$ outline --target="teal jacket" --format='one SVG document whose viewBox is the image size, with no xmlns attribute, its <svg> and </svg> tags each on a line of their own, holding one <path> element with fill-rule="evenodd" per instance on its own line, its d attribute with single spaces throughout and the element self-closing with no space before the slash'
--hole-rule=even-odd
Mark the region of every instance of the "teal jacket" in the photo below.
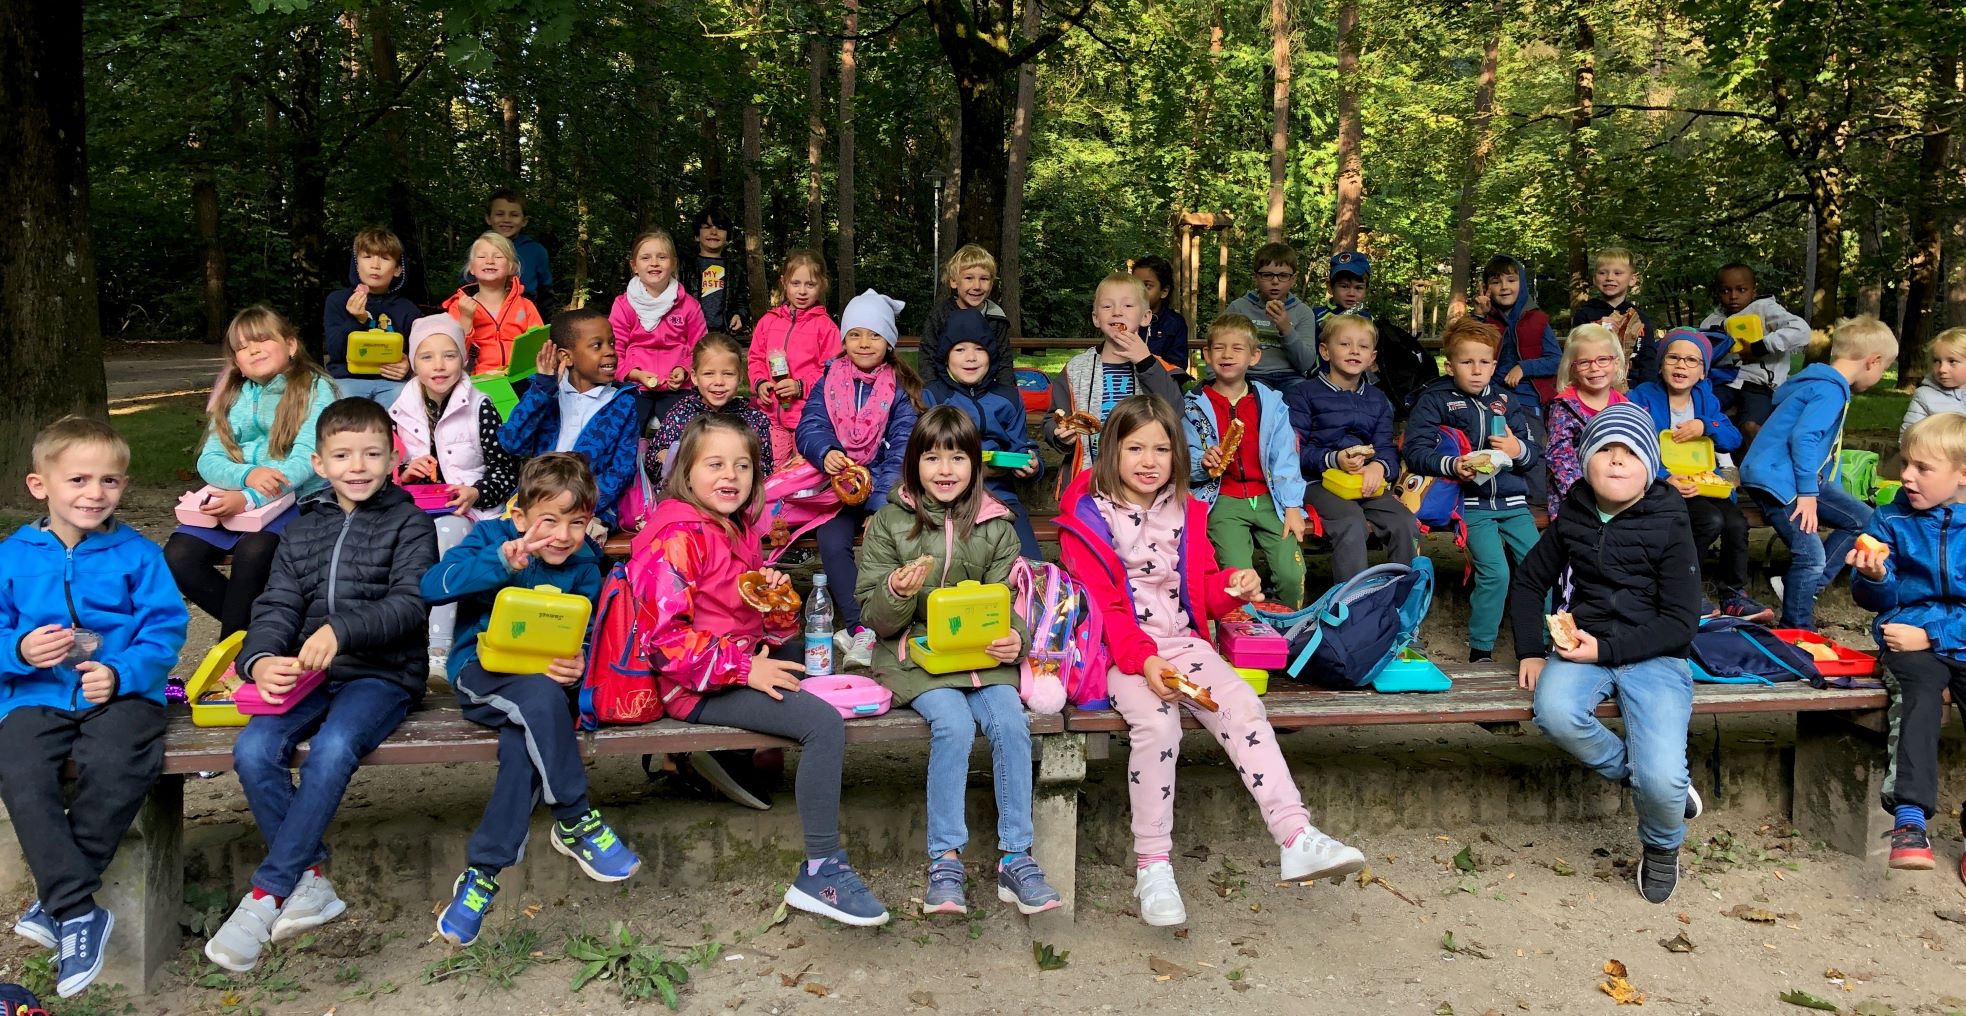
<svg viewBox="0 0 1966 1016">
<path fill-rule="evenodd" d="M 263 385 L 247 379 L 226 417 L 243 455 L 243 461 L 233 461 L 216 435 L 208 431 L 197 461 L 197 471 L 206 483 L 225 490 L 244 490 L 247 475 L 256 467 L 267 466 L 282 474 L 298 499 L 326 486 L 326 481 L 313 471 L 311 458 L 315 448 L 316 423 L 321 412 L 338 397 L 335 387 L 325 376 L 313 379 L 308 411 L 286 456 L 275 459 L 270 452 L 271 434 L 280 400 L 286 389 L 287 379 L 283 373 Z M 254 506 L 262 502 L 254 492 L 247 493 Z"/>
</svg>

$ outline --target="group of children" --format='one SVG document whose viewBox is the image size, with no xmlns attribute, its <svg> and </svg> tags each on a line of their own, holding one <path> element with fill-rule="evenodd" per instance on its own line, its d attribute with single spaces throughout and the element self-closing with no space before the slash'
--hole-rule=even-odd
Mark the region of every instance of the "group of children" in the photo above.
<svg viewBox="0 0 1966 1016">
<path fill-rule="evenodd" d="M 788 537 L 814 532 L 845 651 L 929 723 L 927 912 L 966 911 L 964 786 L 971 741 L 980 729 L 995 755 L 998 897 L 1030 915 L 1061 902 L 1033 857 L 1031 744 L 1017 687 L 1029 633 L 1020 626 L 987 648 L 993 668 L 937 676 L 909 656 L 931 592 L 963 581 L 1000 582 L 1039 548 L 1015 486 L 1040 466 L 996 467 L 993 453 L 1033 453 L 990 256 L 972 245 L 950 259 L 916 372 L 898 355 L 900 302 L 869 289 L 830 319 L 824 261 L 806 250 L 787 256 L 768 313 L 749 323 L 724 221 L 707 212 L 687 269 L 666 233 L 638 237 L 613 311 L 560 310 L 510 418 L 501 420 L 470 374 L 506 365 L 529 305 L 526 279 L 551 280 L 513 241 L 525 218 L 497 197 L 448 313 L 420 317 L 391 296 L 402 247 L 381 230 L 357 237 L 350 291 L 327 300 L 345 333 L 320 368 L 277 312 L 256 306 L 235 317 L 198 467 L 217 521 L 293 493 L 297 503 L 257 532 L 183 526 L 160 550 L 113 518 L 128 468 L 128 446 L 104 424 L 63 419 L 37 438 L 29 487 L 49 513 L 0 546 L 0 626 L 16 648 L 0 666 L 0 784 L 41 893 L 15 930 L 59 952 L 60 993 L 81 991 L 99 970 L 113 918 L 89 897 L 162 758 L 164 682 L 184 642 L 186 599 L 246 636 L 236 672 L 276 702 L 316 670 L 327 680 L 282 714 L 253 717 L 235 745 L 236 767 L 267 849 L 247 894 L 205 948 L 215 964 L 249 971 L 265 948 L 344 912 L 326 873 L 325 832 L 357 764 L 417 705 L 436 654 L 466 718 L 499 731 L 499 775 L 437 928 L 453 944 L 473 941 L 542 800 L 554 817 L 550 844 L 601 882 L 631 878 L 641 862 L 590 802 L 569 706 L 589 661 L 575 656 L 528 675 L 487 670 L 476 649 L 499 590 L 547 585 L 594 599 L 604 575 L 598 539 L 610 530 L 635 533 L 626 573 L 664 716 L 785 736 L 803 747 L 795 785 L 805 855 L 786 903 L 857 927 L 884 924 L 889 913 L 849 864 L 838 833 L 844 725 L 834 708 L 803 690 L 793 627 L 738 594 L 740 574 L 777 588 Z M 1417 555 L 1419 521 L 1396 494 L 1402 475 L 1456 485 L 1474 575 L 1469 658 L 1489 660 L 1506 611 L 1539 726 L 1594 770 L 1633 787 L 1645 852 L 1639 889 L 1657 903 L 1672 893 L 1684 823 L 1700 810 L 1683 757 L 1692 686 L 1686 650 L 1703 615 L 1769 616 L 1747 597 L 1745 523 L 1734 498 L 1709 496 L 1663 469 L 1660 442 L 1711 438 L 1725 452 L 1765 425 L 1741 462 L 1741 483 L 1792 550 L 1782 621 L 1809 627 L 1815 595 L 1847 562 L 1859 602 L 1878 611 L 1887 671 L 1905 706 L 1887 805 L 1896 817 L 1892 864 L 1929 868 L 1941 693 L 1966 691 L 1966 626 L 1954 601 L 1949 524 L 1966 491 L 1966 405 L 1966 330 L 1940 335 L 1923 418 L 1906 430 L 1904 492 L 1874 515 L 1831 480 L 1844 412 L 1896 356 L 1896 339 L 1873 318 L 1840 323 L 1829 360 L 1786 379 L 1786 355 L 1716 353 L 1711 330 L 1675 329 L 1656 337 L 1630 302 L 1631 258 L 1614 250 L 1598 258 L 1599 313 L 1558 344 L 1515 259 L 1487 264 L 1482 313 L 1450 322 L 1442 344 L 1448 374 L 1395 403 L 1375 373 L 1381 331 L 1362 306 L 1370 262 L 1351 252 L 1331 259 L 1331 305 L 1313 310 L 1292 296 L 1297 256 L 1275 243 L 1256 254 L 1256 288 L 1207 327 L 1198 386 L 1184 393 L 1186 331 L 1153 258 L 1098 284 L 1091 319 L 1102 340 L 1064 365 L 1040 436 L 1065 456 L 1057 479 L 1060 556 L 1102 617 L 1113 707 L 1126 719 L 1139 915 L 1156 927 L 1186 921 L 1171 865 L 1172 796 L 1184 708 L 1221 740 L 1278 846 L 1286 882 L 1354 872 L 1364 856 L 1313 826 L 1257 697 L 1208 641 L 1211 622 L 1248 601 L 1304 602 L 1303 535 L 1322 531 L 1339 581 L 1364 569 L 1372 538 L 1402 563 Z M 371 381 L 347 376 L 345 330 L 384 319 L 408 332 L 405 360 Z M 1723 305 L 1786 326 L 1738 265 L 1720 276 Z M 432 522 L 401 482 L 450 483 L 452 515 Z M 1544 656 L 1550 598 L 1574 615 L 1578 635 Z M 61 759 L 74 758 L 88 807 L 62 812 Z M 1620 738 L 1593 718 L 1595 703 L 1616 691 L 1627 722 Z M 1539 536 L 1530 508 L 1547 480 L 1552 525 Z M 1216 710 L 1195 710 L 1175 678 L 1212 695 Z M 1657 372 L 1627 392 L 1635 359 Z M 101 582 L 73 582 L 85 555 Z M 1866 530 L 1892 551 L 1853 547 Z M 454 617 L 438 640 L 432 609 Z"/>
</svg>

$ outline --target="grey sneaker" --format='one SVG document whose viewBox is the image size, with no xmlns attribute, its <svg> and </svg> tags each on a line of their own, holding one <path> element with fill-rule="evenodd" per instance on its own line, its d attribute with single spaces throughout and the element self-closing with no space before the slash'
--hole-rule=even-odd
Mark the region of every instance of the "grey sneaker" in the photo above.
<svg viewBox="0 0 1966 1016">
<path fill-rule="evenodd" d="M 257 898 L 249 891 L 223 925 L 207 942 L 203 953 L 216 965 L 236 973 L 244 973 L 253 969 L 271 936 L 271 928 L 281 912 L 270 897 Z"/>
<path fill-rule="evenodd" d="M 968 908 L 965 891 L 966 872 L 961 861 L 955 858 L 941 857 L 931 862 L 927 875 L 927 884 L 923 898 L 923 914 L 939 914 L 944 913 L 967 914 Z"/>
<path fill-rule="evenodd" d="M 1662 905 L 1669 900 L 1675 890 L 1679 876 L 1678 851 L 1659 851 L 1648 847 L 1643 849 L 1636 877 L 1641 895 L 1649 902 Z"/>
<path fill-rule="evenodd" d="M 1061 894 L 1047 882 L 1039 864 L 1028 854 L 1020 854 L 1001 860 L 998 868 L 999 898 L 1002 902 L 1015 903 L 1020 913 L 1028 916 L 1054 909 L 1062 905 Z"/>
<path fill-rule="evenodd" d="M 872 629 L 863 626 L 853 629 L 842 629 L 835 633 L 835 646 L 840 658 L 836 670 L 844 671 L 852 666 L 864 669 L 871 667 L 873 647 L 876 641 L 876 636 Z"/>
<path fill-rule="evenodd" d="M 284 942 L 340 916 L 346 911 L 346 905 L 337 895 L 328 879 L 309 870 L 303 873 L 290 896 L 271 925 L 270 936 L 272 942 Z"/>
</svg>

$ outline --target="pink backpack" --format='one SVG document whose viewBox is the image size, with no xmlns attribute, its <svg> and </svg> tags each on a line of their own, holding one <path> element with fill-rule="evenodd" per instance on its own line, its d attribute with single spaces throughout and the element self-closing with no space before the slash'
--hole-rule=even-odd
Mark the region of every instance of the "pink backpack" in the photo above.
<svg viewBox="0 0 1966 1016">
<path fill-rule="evenodd" d="M 627 486 L 617 503 L 617 531 L 631 535 L 640 532 L 659 500 L 647 475 L 646 466 L 649 449 L 649 439 L 643 438 L 638 442 L 635 460 L 635 481 Z"/>
<path fill-rule="evenodd" d="M 1020 696 L 1033 713 L 1059 713 L 1067 701 L 1079 709 L 1101 709 L 1107 706 L 1107 676 L 1110 665 L 1100 618 L 1085 589 L 1056 564 L 1019 558 L 1013 565 L 1007 582 L 1012 592 L 1014 612 L 1028 627 L 1030 646 L 1020 666 Z"/>
</svg>

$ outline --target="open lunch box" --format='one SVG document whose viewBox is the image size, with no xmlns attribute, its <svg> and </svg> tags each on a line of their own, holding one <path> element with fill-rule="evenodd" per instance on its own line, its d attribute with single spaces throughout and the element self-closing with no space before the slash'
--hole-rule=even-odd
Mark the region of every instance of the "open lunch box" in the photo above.
<svg viewBox="0 0 1966 1016">
<path fill-rule="evenodd" d="M 1811 656 L 1819 672 L 1826 677 L 1867 677 L 1876 674 L 1878 664 L 1874 656 L 1842 645 L 1824 635 L 1803 629 L 1773 628 L 1770 632 L 1778 638 L 1802 649 Z"/>
<path fill-rule="evenodd" d="M 1682 442 L 1673 440 L 1671 430 L 1660 431 L 1661 462 L 1668 473 L 1675 477 L 1688 477 L 1694 479 L 1696 492 L 1701 496 L 1723 498 L 1732 497 L 1735 486 L 1718 472 L 1718 460 L 1713 439 L 1704 437 Z"/>
</svg>

